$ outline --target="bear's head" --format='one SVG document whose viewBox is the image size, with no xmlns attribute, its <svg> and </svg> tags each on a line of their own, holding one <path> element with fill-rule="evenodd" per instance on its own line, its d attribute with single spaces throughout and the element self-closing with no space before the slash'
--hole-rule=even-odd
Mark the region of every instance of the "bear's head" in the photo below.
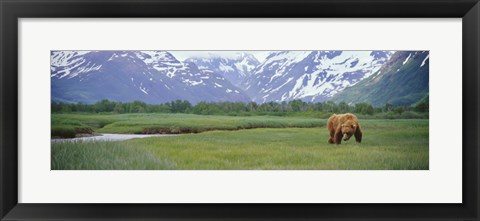
<svg viewBox="0 0 480 221">
<path fill-rule="evenodd" d="M 343 140 L 346 141 L 350 139 L 352 135 L 354 135 L 356 131 L 357 127 L 357 125 L 355 121 L 351 120 L 348 120 L 341 124 L 341 131 L 343 136 Z"/>
</svg>

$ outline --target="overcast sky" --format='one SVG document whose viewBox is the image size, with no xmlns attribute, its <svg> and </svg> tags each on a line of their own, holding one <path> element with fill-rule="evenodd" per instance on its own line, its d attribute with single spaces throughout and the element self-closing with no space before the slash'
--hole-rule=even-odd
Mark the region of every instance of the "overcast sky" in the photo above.
<svg viewBox="0 0 480 221">
<path fill-rule="evenodd" d="M 230 57 L 232 58 L 237 57 L 238 54 L 243 53 L 248 53 L 253 55 L 261 62 L 265 61 L 264 60 L 268 55 L 268 54 L 273 51 L 167 51 L 170 53 L 175 56 L 178 60 L 183 61 L 187 58 L 192 57 L 212 57 L 212 55 L 219 55 L 222 57 Z"/>
</svg>

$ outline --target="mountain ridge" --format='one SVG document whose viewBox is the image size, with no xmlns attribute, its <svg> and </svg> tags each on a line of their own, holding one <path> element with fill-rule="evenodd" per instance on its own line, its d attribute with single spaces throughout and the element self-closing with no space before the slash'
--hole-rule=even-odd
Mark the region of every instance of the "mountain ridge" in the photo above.
<svg viewBox="0 0 480 221">
<path fill-rule="evenodd" d="M 379 106 L 388 103 L 395 105 L 411 105 L 416 103 L 428 95 L 429 91 L 429 53 L 426 51 L 400 51 L 395 53 L 389 61 L 378 71 L 362 81 L 357 85 L 347 88 L 333 97 L 338 102 L 356 103 L 363 102 L 369 103 L 375 106 Z"/>
<path fill-rule="evenodd" d="M 163 103 L 178 99 L 187 100 L 193 103 L 204 101 L 239 101 L 246 102 L 250 100 L 248 96 L 220 75 L 207 70 L 201 70 L 193 63 L 179 61 L 170 53 L 163 51 L 99 51 L 76 53 L 78 52 L 52 51 L 51 78 L 52 100 L 88 103 L 93 103 L 99 100 L 106 99 L 124 102 L 138 100 L 150 103 Z"/>
<path fill-rule="evenodd" d="M 390 52 L 386 51 L 378 51 L 374 53 L 369 51 L 281 51 L 269 55 L 263 63 L 255 68 L 249 78 L 244 81 L 240 87 L 255 101 L 260 103 L 272 101 L 278 102 L 298 99 L 310 102 L 321 102 L 327 100 L 336 93 L 346 87 L 357 83 L 364 78 L 370 75 L 389 59 Z"/>
<path fill-rule="evenodd" d="M 428 95 L 429 52 L 423 51 L 273 51 L 261 62 L 248 52 L 229 53 L 229 56 L 216 55 L 188 57 L 181 61 L 167 51 L 51 51 L 51 77 L 52 101 L 67 102 L 94 103 L 103 99 L 124 102 L 137 100 L 154 104 L 169 102 L 175 100 L 186 100 L 194 104 L 200 102 L 220 102 L 224 101 L 239 102 L 255 102 L 260 103 L 299 100 L 307 102 L 321 102 L 328 101 L 353 103 L 366 102 L 378 106 L 389 102 L 398 105 L 407 105 L 415 103 Z M 420 73 L 419 77 L 415 77 L 415 73 Z M 387 81 L 394 81 L 394 86 Z M 371 83 L 380 81 L 385 83 Z M 415 83 L 420 80 L 420 84 Z"/>
</svg>

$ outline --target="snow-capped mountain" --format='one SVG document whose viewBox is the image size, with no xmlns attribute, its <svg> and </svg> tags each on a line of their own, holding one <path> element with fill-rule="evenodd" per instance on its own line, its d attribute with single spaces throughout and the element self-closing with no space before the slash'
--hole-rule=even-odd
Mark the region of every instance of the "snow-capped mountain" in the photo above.
<svg viewBox="0 0 480 221">
<path fill-rule="evenodd" d="M 104 99 L 115 101 L 128 102 L 137 100 L 152 104 L 163 103 L 178 99 L 187 100 L 193 104 L 203 101 L 211 102 L 232 101 L 265 103 L 272 101 L 279 102 L 299 99 L 309 102 L 321 102 L 329 100 L 336 102 L 344 101 L 351 104 L 361 102 L 366 102 L 376 106 L 383 105 L 387 102 L 397 105 L 410 105 L 428 96 L 429 52 L 413 51 L 274 51 L 261 63 L 251 54 L 243 52 L 194 57 L 180 61 L 167 51 L 51 51 L 51 88 L 53 101 L 91 103 Z"/>
<path fill-rule="evenodd" d="M 429 91 L 429 51 L 399 51 L 394 53 L 387 63 L 386 63 L 375 73 L 354 86 L 347 88 L 333 97 L 331 101 L 339 102 L 343 101 L 351 104 L 353 103 L 366 102 L 375 106 L 381 106 L 387 103 L 395 105 L 411 105 L 423 99 L 428 99 Z"/>
<path fill-rule="evenodd" d="M 272 101 L 278 102 L 299 99 L 310 102 L 319 102 L 331 99 L 332 96 L 346 88 L 354 85 L 378 71 L 384 63 L 388 61 L 393 52 L 387 51 L 281 51 L 270 54 L 263 63 L 253 69 L 251 75 L 244 80 L 239 87 L 243 89 L 253 100 L 260 103 Z"/>
<path fill-rule="evenodd" d="M 227 56 L 219 54 L 212 53 L 205 57 L 191 57 L 186 59 L 185 61 L 195 63 L 199 69 L 204 70 L 210 70 L 216 73 L 219 73 L 233 84 L 237 86 L 246 78 L 248 77 L 253 69 L 261 63 L 251 54 L 243 52 L 235 53 L 231 55 Z"/>
<path fill-rule="evenodd" d="M 178 61 L 171 53 L 163 51 L 51 51 L 51 77 L 52 99 L 56 101 L 71 102 L 93 103 L 103 99 L 126 102 L 138 100 L 148 103 L 162 103 L 178 99 L 185 100 L 195 103 L 202 101 L 241 101 L 245 102 L 250 101 L 249 97 L 241 90 L 232 84 L 220 74 L 207 69 L 201 71 L 194 63 Z"/>
</svg>

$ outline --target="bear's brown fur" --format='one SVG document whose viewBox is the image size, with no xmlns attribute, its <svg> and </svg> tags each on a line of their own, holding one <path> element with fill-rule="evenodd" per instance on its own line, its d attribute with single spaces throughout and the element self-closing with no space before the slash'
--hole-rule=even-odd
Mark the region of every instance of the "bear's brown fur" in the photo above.
<svg viewBox="0 0 480 221">
<path fill-rule="evenodd" d="M 327 127 L 329 131 L 330 136 L 328 142 L 331 144 L 341 144 L 342 136 L 345 141 L 349 140 L 352 135 L 354 135 L 357 142 L 361 143 L 362 137 L 362 130 L 358 122 L 358 118 L 353 114 L 347 113 L 345 114 L 334 114 L 328 119 L 327 123 Z"/>
</svg>

